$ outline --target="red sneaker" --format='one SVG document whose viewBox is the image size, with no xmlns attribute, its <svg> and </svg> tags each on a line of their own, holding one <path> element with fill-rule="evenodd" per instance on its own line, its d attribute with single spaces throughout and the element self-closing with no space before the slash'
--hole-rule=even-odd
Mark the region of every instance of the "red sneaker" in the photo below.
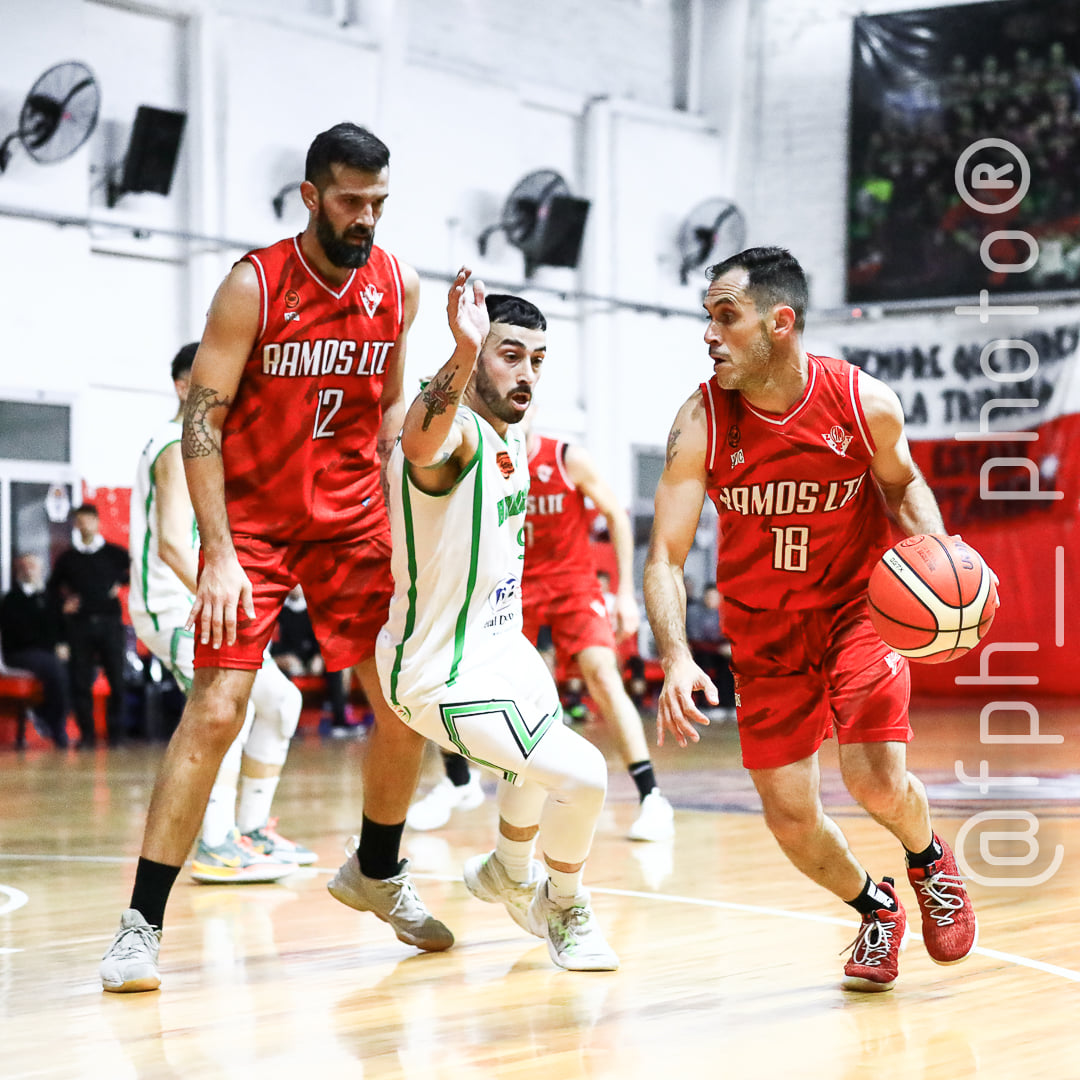
<svg viewBox="0 0 1080 1080">
<path fill-rule="evenodd" d="M 899 953 L 906 943 L 908 932 L 906 914 L 895 892 L 893 879 L 885 877 L 878 887 L 889 894 L 896 902 L 897 910 L 880 909 L 869 915 L 864 915 L 858 935 L 850 948 L 852 954 L 844 969 L 843 989 L 864 992 L 881 992 L 891 990 L 897 978 Z"/>
<path fill-rule="evenodd" d="M 934 962 L 944 965 L 956 963 L 966 958 L 977 944 L 978 934 L 977 920 L 969 897 L 961 879 L 953 853 L 945 841 L 935 837 L 944 851 L 941 858 L 925 867 L 907 869 L 908 879 L 916 893 L 921 913 L 922 933 L 927 952 Z"/>
</svg>

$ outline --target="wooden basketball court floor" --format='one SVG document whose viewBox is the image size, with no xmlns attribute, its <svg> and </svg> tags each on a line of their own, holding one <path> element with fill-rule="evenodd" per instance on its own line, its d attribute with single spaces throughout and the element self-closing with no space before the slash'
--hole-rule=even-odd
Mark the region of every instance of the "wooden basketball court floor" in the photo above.
<svg viewBox="0 0 1080 1080">
<path fill-rule="evenodd" d="M 617 973 L 567 973 L 552 966 L 543 943 L 519 931 L 501 908 L 470 898 L 459 877 L 464 858 L 493 844 L 494 806 L 458 815 L 438 834 L 406 834 L 405 849 L 424 899 L 458 937 L 450 952 L 425 955 L 396 941 L 385 925 L 334 902 L 324 887 L 361 815 L 360 743 L 296 739 L 277 802 L 282 831 L 316 848 L 321 861 L 274 886 L 198 886 L 182 875 L 170 901 L 162 952 L 162 991 L 137 995 L 102 994 L 96 967 L 127 901 L 159 747 L 78 753 L 0 751 L 0 1078 L 269 1078 L 313 1075 L 390 1080 L 565 1080 L 624 1077 L 851 1078 L 1080 1077 L 1080 711 L 1074 705 L 1041 712 L 1042 731 L 1063 734 L 1061 745 L 979 745 L 978 705 L 917 712 L 911 766 L 930 783 L 938 828 L 951 842 L 966 825 L 970 868 L 990 881 L 969 884 L 982 924 L 978 951 L 960 966 L 936 967 L 913 937 L 894 992 L 866 997 L 840 990 L 841 952 L 856 932 L 851 912 L 791 868 L 765 830 L 751 786 L 738 764 L 733 724 L 714 725 L 695 749 L 664 748 L 655 757 L 664 788 L 677 808 L 677 836 L 671 844 L 632 844 L 623 837 L 634 811 L 631 785 L 617 765 L 587 876 L 596 909 L 623 965 Z M 874 875 L 892 874 L 917 929 L 918 915 L 898 845 L 845 798 L 830 749 L 822 756 L 825 801 Z M 955 761 L 976 776 L 985 758 L 991 775 L 1036 777 L 1040 783 L 979 791 L 956 781 Z M 978 830 L 1027 830 L 1037 822 L 1037 853 L 1019 837 L 979 841 Z M 1015 884 L 1052 869 L 1058 845 L 1063 861 L 1041 884 Z M 979 814 L 1013 814 L 1009 819 L 970 823 Z M 601 729 L 595 738 L 616 762 Z M 432 753 L 425 783 L 437 776 Z"/>
</svg>

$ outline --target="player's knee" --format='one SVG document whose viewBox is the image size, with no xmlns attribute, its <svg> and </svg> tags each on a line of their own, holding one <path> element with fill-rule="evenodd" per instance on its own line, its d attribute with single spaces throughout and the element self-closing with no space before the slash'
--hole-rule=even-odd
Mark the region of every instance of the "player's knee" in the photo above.
<svg viewBox="0 0 1080 1080">
<path fill-rule="evenodd" d="M 770 800 L 766 798 L 763 802 L 764 814 L 766 825 L 777 841 L 783 847 L 797 847 L 810 838 L 820 828 L 823 814 L 820 804 L 812 801 L 807 803 L 782 800 Z"/>
<path fill-rule="evenodd" d="M 246 700 L 224 692 L 209 691 L 198 695 L 192 694 L 184 711 L 183 721 L 187 725 L 197 727 L 200 740 L 209 746 L 220 747 L 222 754 L 234 740 L 243 726 L 246 712 Z"/>
<path fill-rule="evenodd" d="M 606 762 L 602 754 L 594 745 L 579 737 L 572 754 L 565 755 L 566 769 L 565 777 L 556 796 L 561 801 L 572 802 L 586 812 L 599 814 L 605 800 L 608 774 Z"/>
<path fill-rule="evenodd" d="M 889 821 L 901 811 L 907 794 L 906 773 L 895 775 L 890 771 L 876 771 L 845 778 L 849 792 L 859 805 L 873 816 Z"/>
</svg>

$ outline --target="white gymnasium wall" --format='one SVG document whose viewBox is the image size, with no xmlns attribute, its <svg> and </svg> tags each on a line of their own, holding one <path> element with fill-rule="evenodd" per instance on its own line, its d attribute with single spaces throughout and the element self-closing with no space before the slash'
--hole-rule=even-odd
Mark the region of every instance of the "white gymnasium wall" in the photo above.
<svg viewBox="0 0 1080 1080">
<path fill-rule="evenodd" d="M 268 5 L 248 0 L 40 0 L 32 4 L 4 3 L 5 66 L 0 71 L 0 117 L 7 131 L 33 78 L 57 59 L 84 56 L 103 80 L 102 128 L 90 145 L 59 166 L 37 167 L 18 154 L 0 181 L 0 203 L 232 237 L 238 246 L 226 248 L 0 219 L 7 337 L 0 388 L 70 390 L 78 398 L 77 466 L 94 486 L 128 483 L 130 451 L 171 401 L 165 367 L 176 346 L 197 335 L 215 284 L 247 243 L 265 243 L 303 227 L 304 215 L 294 192 L 279 222 L 270 201 L 283 184 L 299 178 L 305 147 L 316 130 L 345 117 L 369 124 L 391 145 L 393 188 L 378 240 L 422 271 L 422 307 L 410 345 L 408 386 L 439 365 L 450 347 L 444 321 L 445 277 L 465 261 L 493 284 L 522 282 L 522 256 L 497 236 L 481 259 L 474 238 L 497 214 L 514 181 L 535 168 L 556 168 L 593 204 L 580 272 L 542 267 L 527 293 L 551 316 L 550 358 L 538 398 L 542 425 L 584 440 L 629 502 L 631 444 L 663 445 L 675 409 L 707 371 L 698 314 L 704 280 L 680 287 L 672 238 L 683 215 L 708 196 L 734 194 L 750 221 L 750 243 L 787 243 L 812 274 L 814 307 L 835 310 L 842 302 L 845 151 L 851 20 L 857 11 L 876 13 L 913 5 L 882 0 L 608 0 L 536 4 L 522 0 L 306 0 Z M 110 145 L 121 145 L 140 102 L 190 110 L 174 195 L 130 197 L 110 212 L 92 188 Z M 672 61 L 686 11 L 697 18 L 700 73 L 689 96 L 700 117 L 670 108 L 680 77 Z M 578 290 L 688 312 L 666 318 L 558 295 Z M 836 314 L 812 324 L 807 340 L 843 336 Z M 360 24 L 339 31 L 333 11 L 358 13 Z"/>
</svg>

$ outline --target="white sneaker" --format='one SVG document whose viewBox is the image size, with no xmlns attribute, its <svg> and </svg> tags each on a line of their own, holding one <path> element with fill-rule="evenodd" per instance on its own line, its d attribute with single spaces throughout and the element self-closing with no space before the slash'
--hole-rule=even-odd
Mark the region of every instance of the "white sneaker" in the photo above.
<svg viewBox="0 0 1080 1080">
<path fill-rule="evenodd" d="M 608 944 L 596 923 L 588 892 L 583 890 L 565 907 L 548 896 L 548 881 L 546 877 L 539 885 L 528 911 L 529 928 L 533 933 L 547 941 L 549 954 L 556 965 L 568 970 L 587 971 L 601 971 L 616 970 L 619 965 L 618 957 Z"/>
<path fill-rule="evenodd" d="M 642 801 L 638 817 L 630 827 L 628 835 L 631 840 L 653 842 L 658 842 L 671 839 L 674 834 L 674 816 L 672 806 L 656 787 Z"/>
<path fill-rule="evenodd" d="M 417 893 L 407 873 L 408 859 L 401 860 L 397 874 L 387 879 L 369 878 L 362 873 L 356 855 L 348 849 L 346 860 L 328 884 L 328 890 L 334 898 L 357 911 L 369 911 L 391 926 L 399 940 L 425 951 L 437 952 L 448 948 L 455 942 L 451 931 L 431 914 Z"/>
<path fill-rule="evenodd" d="M 113 992 L 136 992 L 156 990 L 160 985 L 157 963 L 162 930 L 151 927 L 140 912 L 134 909 L 127 909 L 122 916 L 120 928 L 101 962 L 99 970 L 104 991 Z"/>
<path fill-rule="evenodd" d="M 420 831 L 425 831 L 441 827 L 449 821 L 452 810 L 472 810 L 483 804 L 485 797 L 478 772 L 471 770 L 469 784 L 458 787 L 446 775 L 421 799 L 412 805 L 407 813 L 406 822 L 410 828 Z"/>
<path fill-rule="evenodd" d="M 466 886 L 472 895 L 485 902 L 503 904 L 510 915 L 521 928 L 532 934 L 528 919 L 528 910 L 540 882 L 546 876 L 542 866 L 537 860 L 530 860 L 528 880 L 519 883 L 510 877 L 497 854 L 493 851 L 487 854 L 476 855 L 466 862 L 463 875 Z"/>
</svg>

